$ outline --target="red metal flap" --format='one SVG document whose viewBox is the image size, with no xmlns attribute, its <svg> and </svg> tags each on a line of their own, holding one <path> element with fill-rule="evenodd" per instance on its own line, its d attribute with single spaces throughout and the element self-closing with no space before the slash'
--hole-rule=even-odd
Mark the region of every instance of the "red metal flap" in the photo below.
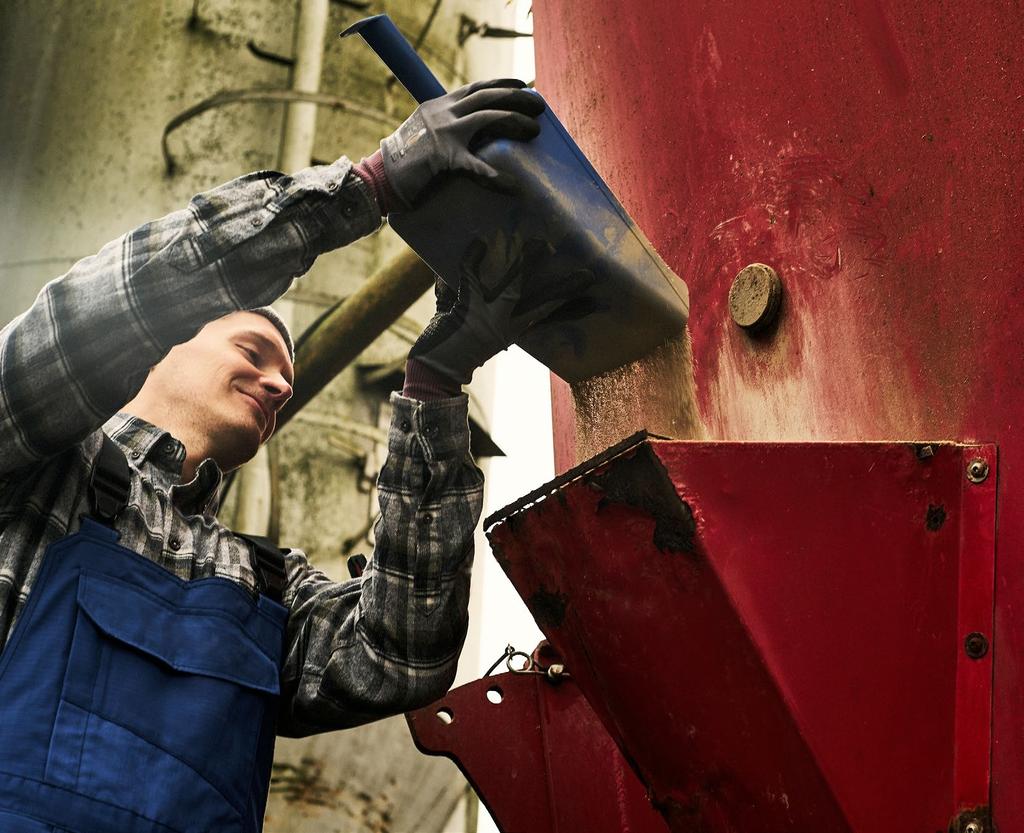
<svg viewBox="0 0 1024 833">
<path fill-rule="evenodd" d="M 451 756 L 469 780 L 504 833 L 667 833 L 665 824 L 649 803 L 643 787 L 570 678 L 553 684 L 538 674 L 507 673 L 478 680 L 450 692 L 435 704 L 406 715 L 415 741 L 421 752 Z"/>
<path fill-rule="evenodd" d="M 634 761 L 673 830 L 687 830 L 699 819 L 707 831 L 869 831 L 883 818 L 906 829 L 942 831 L 968 803 L 987 804 L 991 709 L 991 660 L 965 658 L 965 627 L 992 639 L 995 448 L 946 444 L 713 444 L 648 440 L 552 489 L 541 489 L 488 532 L 496 555 L 604 724 Z M 984 457 L 991 471 L 980 484 L 968 480 L 968 465 Z"/>
</svg>

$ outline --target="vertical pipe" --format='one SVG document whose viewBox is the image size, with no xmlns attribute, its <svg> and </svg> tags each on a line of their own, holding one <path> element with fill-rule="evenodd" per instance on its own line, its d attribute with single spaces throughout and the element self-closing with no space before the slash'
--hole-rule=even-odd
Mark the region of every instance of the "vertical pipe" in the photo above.
<svg viewBox="0 0 1024 833">
<path fill-rule="evenodd" d="M 250 534 L 263 535 L 277 531 L 279 507 L 274 499 L 274 467 L 271 458 L 275 450 L 266 445 L 238 474 L 238 498 L 233 528 Z M 294 61 L 291 84 L 292 89 L 304 92 L 319 92 L 329 6 L 329 0 L 298 0 L 293 51 Z M 317 104 L 310 102 L 298 102 L 287 105 L 277 165 L 282 172 L 291 173 L 309 166 L 312 158 L 316 128 Z M 291 301 L 282 299 L 274 305 L 290 328 L 295 323 Z"/>
<path fill-rule="evenodd" d="M 329 0 L 299 0 L 293 52 L 295 62 L 293 67 L 291 88 L 298 91 L 315 93 L 319 92 L 328 14 Z M 284 172 L 290 173 L 308 166 L 311 160 L 315 136 L 317 105 L 308 101 L 288 104 L 281 143 L 279 165 Z"/>
</svg>

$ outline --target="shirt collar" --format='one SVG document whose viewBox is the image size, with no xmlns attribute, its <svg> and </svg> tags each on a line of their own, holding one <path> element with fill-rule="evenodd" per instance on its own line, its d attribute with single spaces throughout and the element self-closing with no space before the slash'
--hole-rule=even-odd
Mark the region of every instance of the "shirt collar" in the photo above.
<svg viewBox="0 0 1024 833">
<path fill-rule="evenodd" d="M 132 462 L 138 465 L 149 459 L 163 469 L 179 475 L 185 459 L 185 447 L 168 432 L 140 418 L 127 413 L 121 412 L 112 417 L 103 427 L 104 432 L 124 448 Z"/>
<path fill-rule="evenodd" d="M 108 420 L 103 427 L 104 432 L 119 444 L 125 451 L 133 464 L 140 469 L 144 463 L 149 462 L 163 475 L 164 485 L 169 487 L 173 502 L 186 514 L 215 514 L 219 506 L 219 491 L 223 475 L 216 462 L 208 458 L 198 466 L 195 477 L 187 483 L 180 483 L 181 472 L 186 456 L 185 446 L 168 432 L 136 416 L 121 411 Z"/>
<path fill-rule="evenodd" d="M 195 477 L 187 483 L 174 485 L 171 489 L 172 500 L 178 508 L 187 514 L 201 514 L 213 517 L 219 508 L 220 496 L 220 487 L 224 476 L 217 463 L 212 458 L 207 458 L 198 465 Z"/>
</svg>

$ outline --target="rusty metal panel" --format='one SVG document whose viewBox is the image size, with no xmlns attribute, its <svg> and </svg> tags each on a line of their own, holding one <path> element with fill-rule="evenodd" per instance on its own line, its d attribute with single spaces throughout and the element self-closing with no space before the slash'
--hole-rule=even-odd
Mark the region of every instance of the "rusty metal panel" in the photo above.
<svg viewBox="0 0 1024 833">
<path fill-rule="evenodd" d="M 493 551 L 608 731 L 635 764 L 672 830 L 723 833 L 752 830 L 868 833 L 884 818 L 900 829 L 943 831 L 961 810 L 987 805 L 991 755 L 992 652 L 968 641 L 992 638 L 996 472 L 995 448 L 985 445 L 868 443 L 766 444 L 677 442 L 640 437 L 539 490 L 488 521 Z M 975 483 L 976 461 L 983 461 L 987 474 Z"/>
<path fill-rule="evenodd" d="M 528 833 L 668 833 L 664 822 L 652 807 L 641 784 L 571 678 L 552 683 L 541 673 L 507 673 L 483 678 L 452 691 L 444 699 L 406 716 L 417 745 L 423 753 L 454 758 L 503 832 Z"/>
<path fill-rule="evenodd" d="M 1024 168 L 1024 71 L 1020 57 L 1024 19 L 1015 3 L 997 2 L 971 6 L 911 0 L 738 0 L 734 2 L 637 0 L 625 8 L 593 0 L 548 0 L 535 4 L 538 87 L 667 263 L 688 285 L 697 407 L 709 438 L 746 441 L 881 440 L 941 437 L 994 441 L 1000 448 L 999 516 L 992 800 L 997 823 L 1024 830 L 1024 605 L 1024 561 L 1014 556 L 1024 541 L 1024 494 L 1016 479 L 1024 469 L 1024 440 L 1019 429 L 1024 408 L 1020 260 L 1024 244 L 1024 208 L 1019 172 Z M 663 420 L 653 404 L 641 403 L 629 413 L 580 420 L 569 390 L 556 383 L 554 430 L 559 471 L 588 453 L 587 435 L 600 430 L 620 437 Z M 784 287 L 779 319 L 772 330 L 752 336 L 734 324 L 728 309 L 729 288 L 740 269 L 756 261 L 774 267 Z M 648 389 L 666 388 L 685 368 L 676 366 L 645 379 Z"/>
</svg>

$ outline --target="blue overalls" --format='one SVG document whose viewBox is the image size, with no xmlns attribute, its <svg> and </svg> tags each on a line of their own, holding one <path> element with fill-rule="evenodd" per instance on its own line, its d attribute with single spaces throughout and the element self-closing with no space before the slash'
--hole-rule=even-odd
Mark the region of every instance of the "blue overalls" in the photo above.
<svg viewBox="0 0 1024 833">
<path fill-rule="evenodd" d="M 100 521 L 83 515 L 80 531 L 52 544 L 9 643 L 0 656 L 0 832 L 5 833 L 258 833 L 262 827 L 273 753 L 286 609 L 266 593 L 254 596 L 232 581 L 217 577 L 187 582 L 117 543 L 118 533 Z M 127 501 L 128 468 L 120 449 L 107 437 L 91 483 L 93 515 L 110 523 Z M 257 569 L 268 582 L 267 553 L 257 550 Z M 283 561 L 268 569 L 278 591 L 283 577 Z"/>
</svg>

